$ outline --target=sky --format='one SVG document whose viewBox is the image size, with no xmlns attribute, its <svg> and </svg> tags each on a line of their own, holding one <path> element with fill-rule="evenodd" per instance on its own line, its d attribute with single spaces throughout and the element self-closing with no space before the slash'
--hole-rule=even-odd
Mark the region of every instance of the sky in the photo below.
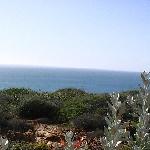
<svg viewBox="0 0 150 150">
<path fill-rule="evenodd" d="M 150 0 L 12 0 L 0 0 L 0 65 L 18 65 L 37 66 L 75 68 L 87 68 L 111 70 L 136 71 L 141 71 L 145 70 L 150 71 Z"/>
</svg>

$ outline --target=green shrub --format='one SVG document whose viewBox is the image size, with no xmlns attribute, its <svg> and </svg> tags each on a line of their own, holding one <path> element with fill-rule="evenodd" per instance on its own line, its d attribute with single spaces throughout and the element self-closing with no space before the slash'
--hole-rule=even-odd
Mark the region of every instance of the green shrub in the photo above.
<svg viewBox="0 0 150 150">
<path fill-rule="evenodd" d="M 14 98 L 6 93 L 2 93 L 1 91 L 0 96 L 0 103 L 2 103 L 11 102 L 13 99 Z"/>
<path fill-rule="evenodd" d="M 84 105 L 80 104 L 77 102 L 69 102 L 71 103 L 67 103 L 63 104 L 66 105 L 61 109 L 60 113 L 63 117 L 64 115 L 64 119 L 65 117 L 67 122 L 68 121 L 71 120 L 82 114 L 84 110 Z"/>
<path fill-rule="evenodd" d="M 23 142 L 21 143 L 12 143 L 9 148 L 11 150 L 35 150 L 33 148 L 33 144 L 29 143 L 25 143 Z"/>
<path fill-rule="evenodd" d="M 61 89 L 53 93 L 52 94 L 53 97 L 56 98 L 60 99 L 61 100 L 66 101 L 70 100 L 75 97 L 81 97 L 89 94 L 84 91 L 79 89 L 67 88 L 65 89 Z"/>
<path fill-rule="evenodd" d="M 46 144 L 42 143 L 28 143 L 22 142 L 20 143 L 12 143 L 9 149 L 12 150 L 49 150 L 48 146 Z"/>
<path fill-rule="evenodd" d="M 85 113 L 100 114 L 98 115 L 104 116 L 107 112 L 107 102 L 109 99 L 109 97 L 108 96 L 104 94 L 105 95 L 100 95 L 88 94 L 88 95 L 77 97 L 73 97 L 72 99 L 64 101 L 64 103 L 60 110 L 60 114 L 65 117 L 67 121 L 74 119 L 79 116 Z"/>
<path fill-rule="evenodd" d="M 131 95 L 129 96 L 134 96 L 135 97 L 138 93 L 139 95 L 139 91 L 137 90 L 130 90 L 132 91 L 121 92 L 120 95 L 119 100 L 122 102 L 126 101 L 127 97 L 127 96 Z"/>
<path fill-rule="evenodd" d="M 34 144 L 33 148 L 35 149 L 33 150 L 49 150 L 48 146 L 46 144 L 42 143 L 36 143 L 38 144 Z"/>
<path fill-rule="evenodd" d="M 84 113 L 86 109 L 86 105 L 84 100 L 81 98 L 75 98 L 77 97 L 73 98 L 69 101 L 65 101 L 63 105 L 60 110 L 60 115 L 64 116 L 65 119 L 66 117 L 66 121 L 67 121 L 71 120 Z"/>
<path fill-rule="evenodd" d="M 32 93 L 36 93 L 30 89 L 20 88 L 8 88 L 10 89 L 5 89 L 1 92 L 8 94 L 6 95 L 13 95 L 11 96 L 20 95 L 24 95 Z"/>
<path fill-rule="evenodd" d="M 19 110 L 18 111 L 20 116 L 24 118 L 29 118 L 33 119 L 38 118 L 49 118 L 50 120 L 54 120 L 57 116 L 58 115 L 59 107 L 55 104 L 52 102 L 42 99 L 40 98 L 42 97 L 37 96 L 36 97 L 32 97 L 32 98 L 23 102 L 19 108 Z"/>
<path fill-rule="evenodd" d="M 85 99 L 86 103 L 86 113 L 92 113 L 97 114 L 103 116 L 105 116 L 106 115 L 108 111 L 108 107 L 107 102 L 110 101 L 110 96 L 107 94 L 102 94 L 100 95 L 91 95 L 87 97 L 85 97 L 86 101 Z"/>
<path fill-rule="evenodd" d="M 0 93 L 0 112 L 3 113 L 7 114 L 7 116 L 10 115 L 14 116 L 13 115 L 14 113 L 15 115 L 16 106 L 15 108 L 13 104 L 12 104 L 14 100 L 15 99 L 11 96 L 3 93 Z M 12 113 L 13 111 L 13 114 Z"/>
</svg>

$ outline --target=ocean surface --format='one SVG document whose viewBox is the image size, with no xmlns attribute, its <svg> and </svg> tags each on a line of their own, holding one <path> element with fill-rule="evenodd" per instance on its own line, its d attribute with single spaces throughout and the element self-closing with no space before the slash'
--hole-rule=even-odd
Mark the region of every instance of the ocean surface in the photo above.
<svg viewBox="0 0 150 150">
<path fill-rule="evenodd" d="M 0 67 L 0 89 L 16 87 L 19 88 L 25 87 L 23 88 L 29 88 L 38 91 L 48 91 L 52 92 L 63 88 L 76 88 L 84 90 L 88 92 L 100 93 L 105 92 L 117 92 L 129 90 L 134 90 L 139 88 L 139 84 L 141 83 L 140 74 L 140 73 L 129 72 L 109 71 L 96 70 L 76 69 L 70 69 L 48 68 L 42 68 L 12 67 Z"/>
</svg>

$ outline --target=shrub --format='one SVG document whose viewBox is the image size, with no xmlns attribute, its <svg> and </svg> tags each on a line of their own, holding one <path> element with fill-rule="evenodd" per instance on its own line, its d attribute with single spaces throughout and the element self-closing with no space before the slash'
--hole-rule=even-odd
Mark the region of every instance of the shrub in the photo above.
<svg viewBox="0 0 150 150">
<path fill-rule="evenodd" d="M 12 116 L 10 116 L 10 114 L 1 110 L 0 113 L 0 128 L 3 129 L 8 127 L 8 120 L 12 118 Z"/>
<path fill-rule="evenodd" d="M 120 98 L 120 95 L 117 93 L 113 93 L 111 96 L 111 103 L 107 103 L 109 107 L 112 112 L 111 114 L 107 114 L 107 117 L 105 117 L 106 123 L 107 121 L 108 128 L 105 128 L 105 136 L 101 141 L 102 144 L 104 149 L 109 149 L 113 150 L 118 148 L 118 142 L 121 143 L 125 141 L 129 141 L 128 142 L 129 147 L 126 147 L 126 149 L 130 149 L 130 147 L 135 150 L 148 150 L 150 145 L 149 126 L 149 118 L 150 120 L 149 108 L 150 100 L 148 96 L 150 95 L 149 91 L 150 83 L 150 72 L 148 73 L 145 72 L 141 73 L 141 77 L 143 81 L 143 87 L 140 87 L 139 94 L 135 93 L 130 93 L 136 95 L 136 98 L 132 96 L 134 96 L 134 95 L 126 97 L 126 101 L 122 100 L 125 98 Z M 132 119 L 133 119 L 133 115 L 134 116 L 138 117 L 136 122 L 131 123 L 131 120 L 128 122 L 121 122 L 120 117 L 124 112 L 124 120 Z M 125 115 L 127 103 L 132 108 L 128 107 L 127 111 L 128 110 L 131 113 L 129 117 L 129 115 L 127 112 Z"/>
<path fill-rule="evenodd" d="M 0 93 L 0 103 L 11 102 L 13 99 L 13 97 L 5 93 Z"/>
<path fill-rule="evenodd" d="M 0 127 L 3 131 L 4 129 L 7 130 L 12 130 L 16 132 L 25 132 L 29 130 L 29 129 L 33 130 L 33 127 L 26 122 L 26 121 L 19 119 L 14 118 L 12 119 L 7 120 L 6 118 L 0 118 Z"/>
<path fill-rule="evenodd" d="M 27 124 L 28 123 L 24 120 L 14 118 L 7 121 L 7 123 L 8 129 L 11 130 L 17 131 L 24 132 L 28 131 L 29 129 L 33 129 L 33 127 L 31 125 Z"/>
<path fill-rule="evenodd" d="M 49 150 L 48 146 L 46 144 L 42 143 L 37 143 L 33 145 L 34 150 Z"/>
<path fill-rule="evenodd" d="M 23 102 L 19 108 L 19 115 L 24 118 L 29 118 L 33 119 L 38 118 L 49 118 L 50 120 L 54 120 L 55 118 L 56 116 L 57 118 L 59 107 L 57 105 L 52 102 L 42 99 L 40 98 L 42 97 L 37 96 L 36 97 L 32 97 L 32 98 Z"/>
<path fill-rule="evenodd" d="M 80 96 L 71 98 L 63 102 L 63 104 L 60 110 L 60 115 L 64 117 L 62 118 L 67 121 L 69 121 L 76 118 L 77 117 L 85 113 L 88 113 L 97 114 L 101 116 L 104 116 L 107 112 L 108 110 L 107 101 L 109 101 L 110 97 L 108 94 L 103 94 L 99 95 L 93 94 L 87 94 L 89 95 Z"/>
<path fill-rule="evenodd" d="M 73 123 L 76 128 L 83 129 L 88 131 L 92 131 L 97 129 L 97 128 L 101 130 L 104 130 L 104 126 L 106 125 L 104 118 L 101 118 L 101 116 L 99 116 L 92 114 L 84 114 L 80 116 L 73 120 Z"/>
<path fill-rule="evenodd" d="M 19 95 L 23 95 L 33 93 L 35 92 L 30 89 L 20 88 L 8 88 L 10 89 L 5 89 L 1 92 L 8 94 L 6 95 L 13 95 L 11 96 Z"/>
<path fill-rule="evenodd" d="M 110 96 L 108 94 L 94 95 L 90 94 L 92 95 L 90 95 L 84 98 L 87 100 L 85 100 L 86 102 L 86 113 L 93 113 L 103 116 L 105 116 L 108 111 L 108 109 L 107 102 L 110 101 Z"/>
<path fill-rule="evenodd" d="M 3 93 L 0 93 L 0 112 L 2 113 L 4 113 L 9 114 L 7 113 L 11 114 L 9 113 L 15 110 L 14 109 L 12 103 L 14 101 L 13 97 Z"/>
<path fill-rule="evenodd" d="M 83 102 L 81 97 L 80 99 L 75 98 L 70 101 L 68 101 L 64 102 L 63 106 L 60 111 L 60 115 L 64 117 L 65 119 L 66 117 L 66 121 L 72 120 L 73 119 L 82 114 L 83 114 L 86 109 L 86 106 L 84 100 Z"/>
<path fill-rule="evenodd" d="M 13 143 L 9 143 L 9 149 L 12 150 L 33 150 L 33 145 L 29 143 L 20 142 L 22 143 L 17 143 L 11 142 Z"/>
<path fill-rule="evenodd" d="M 20 143 L 12 143 L 9 148 L 11 150 L 49 150 L 48 146 L 46 144 L 42 143 L 28 143 L 22 142 Z"/>
<path fill-rule="evenodd" d="M 0 129 L 3 129 L 7 127 L 8 125 L 8 123 L 6 119 L 4 118 L 0 118 Z"/>
<path fill-rule="evenodd" d="M 130 95 L 131 96 L 135 96 L 133 97 L 137 96 L 138 93 L 139 95 L 139 91 L 137 90 L 130 90 L 132 91 L 121 92 L 120 95 L 119 100 L 122 102 L 126 101 L 128 96 Z"/>
<path fill-rule="evenodd" d="M 75 97 L 79 97 L 84 96 L 89 94 L 84 91 L 79 89 L 67 88 L 65 89 L 61 89 L 53 93 L 52 94 L 53 97 L 56 98 L 60 99 L 61 100 L 65 101 L 68 100 L 66 101 L 70 100 Z"/>
</svg>

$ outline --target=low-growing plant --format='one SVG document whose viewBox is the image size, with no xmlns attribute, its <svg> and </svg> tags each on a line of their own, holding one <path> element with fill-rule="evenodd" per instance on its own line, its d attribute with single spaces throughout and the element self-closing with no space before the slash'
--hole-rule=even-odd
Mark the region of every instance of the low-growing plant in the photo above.
<svg viewBox="0 0 150 150">
<path fill-rule="evenodd" d="M 57 117 L 59 109 L 59 106 L 58 106 L 52 102 L 42 99 L 40 98 L 42 97 L 36 96 L 35 97 L 31 97 L 33 98 L 27 100 L 23 102 L 19 108 L 19 110 L 18 111 L 20 116 L 24 118 L 28 118 L 32 119 L 39 118 L 49 118 L 50 120 L 54 120 L 55 118 L 56 117 Z"/>
<path fill-rule="evenodd" d="M 117 148 L 118 144 L 118 141 L 120 144 L 123 140 L 128 141 L 128 133 L 122 128 L 121 123 L 121 116 L 125 111 L 124 106 L 125 108 L 125 103 L 121 103 L 119 100 L 120 95 L 117 93 L 113 93 L 111 96 L 111 103 L 108 102 L 108 105 L 111 111 L 111 115 L 109 112 L 107 115 L 107 117 L 105 117 L 106 122 L 108 126 L 107 129 L 105 126 L 104 135 L 105 135 L 102 139 L 101 141 L 105 150 L 113 150 Z"/>
<path fill-rule="evenodd" d="M 66 89 L 62 89 L 55 91 L 57 92 L 52 93 L 52 96 L 55 98 L 57 98 L 61 100 L 66 101 L 70 100 L 75 97 L 80 97 L 88 95 L 89 94 L 84 91 L 79 89 L 67 88 Z"/>
<path fill-rule="evenodd" d="M 32 129 L 33 131 L 33 129 L 32 125 L 29 125 L 25 120 L 13 118 L 13 119 L 8 120 L 7 123 L 7 128 L 10 130 L 12 130 L 16 132 L 25 132 L 29 130 L 30 129 Z"/>
<path fill-rule="evenodd" d="M 37 92 L 30 90 L 32 89 L 18 88 L 10 88 L 8 89 L 4 89 L 2 92 L 8 95 L 13 96 L 20 95 L 24 95 L 32 93 L 36 93 Z"/>
<path fill-rule="evenodd" d="M 107 101 L 109 101 L 110 97 L 107 95 L 103 94 L 99 95 L 93 94 L 89 94 L 84 96 L 70 98 L 69 100 L 64 101 L 62 106 L 60 110 L 60 114 L 65 117 L 67 122 L 68 121 L 72 120 L 85 113 L 99 114 L 97 115 L 102 116 L 104 116 L 107 112 L 108 110 Z"/>
<path fill-rule="evenodd" d="M 9 147 L 10 150 L 49 150 L 49 147 L 44 143 L 31 143 L 20 142 L 16 143 L 11 143 Z"/>
<path fill-rule="evenodd" d="M 106 123 L 103 117 L 99 116 L 100 115 L 90 114 L 86 113 L 86 114 L 81 115 L 77 117 L 77 118 L 73 120 L 73 123 L 76 128 L 81 129 L 88 131 L 93 131 L 97 129 L 101 130 L 103 135 L 104 127 L 105 125 L 106 127 Z"/>
<path fill-rule="evenodd" d="M 140 87 L 139 93 L 135 98 L 132 96 L 127 97 L 126 103 L 127 101 L 128 105 L 132 107 L 132 112 L 131 110 L 132 115 L 137 117 L 139 118 L 138 122 L 134 122 L 134 127 L 130 119 L 130 121 L 126 128 L 124 121 L 121 127 L 121 120 L 118 118 L 120 117 L 118 112 L 116 111 L 123 110 L 123 106 L 120 110 L 121 105 L 125 106 L 125 100 L 122 104 L 119 100 L 119 93 L 118 96 L 115 93 L 112 97 L 112 104 L 108 103 L 109 106 L 112 112 L 110 116 L 110 113 L 105 119 L 108 125 L 108 128 L 105 128 L 105 136 L 102 140 L 103 146 L 105 150 L 110 150 L 117 149 L 118 147 L 118 143 L 121 144 L 125 141 L 126 141 L 131 149 L 136 150 L 148 150 L 150 146 L 150 132 L 149 134 L 150 128 L 150 115 L 149 111 L 150 105 L 150 101 L 149 97 L 150 93 L 149 89 L 150 81 L 150 73 L 146 73 L 145 70 L 141 75 L 143 83 L 143 87 Z M 134 128 L 135 128 L 134 132 L 132 132 L 133 127 Z M 124 137 L 123 139 L 121 138 Z"/>
</svg>

